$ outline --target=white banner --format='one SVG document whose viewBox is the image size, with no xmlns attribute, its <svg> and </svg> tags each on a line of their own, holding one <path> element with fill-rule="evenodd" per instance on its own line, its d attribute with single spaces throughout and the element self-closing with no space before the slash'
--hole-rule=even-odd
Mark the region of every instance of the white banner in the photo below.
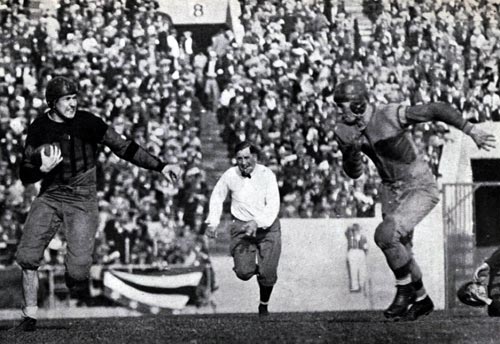
<svg viewBox="0 0 500 344">
<path fill-rule="evenodd" d="M 217 24 L 226 23 L 228 20 L 228 8 L 229 4 L 228 0 L 159 0 L 159 11 L 163 12 L 169 15 L 175 25 L 209 24 Z"/>
</svg>

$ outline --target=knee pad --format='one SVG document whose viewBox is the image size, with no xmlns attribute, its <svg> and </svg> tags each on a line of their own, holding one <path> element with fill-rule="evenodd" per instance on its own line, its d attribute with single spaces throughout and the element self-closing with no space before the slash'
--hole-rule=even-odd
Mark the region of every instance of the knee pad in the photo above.
<svg viewBox="0 0 500 344">
<path fill-rule="evenodd" d="M 394 217 L 390 216 L 386 216 L 382 222 L 377 226 L 374 238 L 376 245 L 382 249 L 390 247 L 395 241 L 397 233 L 396 230 L 396 223 Z"/>
</svg>

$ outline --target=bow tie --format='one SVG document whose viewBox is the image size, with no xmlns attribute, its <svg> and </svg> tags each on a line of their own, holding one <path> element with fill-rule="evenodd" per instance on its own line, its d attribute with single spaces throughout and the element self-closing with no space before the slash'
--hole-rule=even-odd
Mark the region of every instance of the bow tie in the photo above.
<svg viewBox="0 0 500 344">
<path fill-rule="evenodd" d="M 248 178 L 251 179 L 251 174 L 244 173 L 246 174 L 242 173 L 242 175 L 244 178 Z"/>
</svg>

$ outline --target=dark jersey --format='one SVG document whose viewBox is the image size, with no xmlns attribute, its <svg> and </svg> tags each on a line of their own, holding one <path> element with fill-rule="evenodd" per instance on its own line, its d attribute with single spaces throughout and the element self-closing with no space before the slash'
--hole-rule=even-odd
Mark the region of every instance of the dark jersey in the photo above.
<svg viewBox="0 0 500 344">
<path fill-rule="evenodd" d="M 87 111 L 77 111 L 74 118 L 70 121 L 59 123 L 50 119 L 47 112 L 40 115 L 29 125 L 23 158 L 20 170 L 20 177 L 23 183 L 32 183 L 42 180 L 42 191 L 52 185 L 65 185 L 69 184 L 82 174 L 96 167 L 98 152 L 98 145 L 102 144 L 109 147 L 116 155 L 141 167 L 153 170 L 161 171 L 164 165 L 161 161 L 151 155 L 132 141 L 123 138 L 111 127 L 106 124 L 103 120 Z M 63 159 L 61 163 L 48 173 L 40 172 L 41 156 L 37 148 L 44 144 L 55 144 L 60 148 Z"/>
</svg>

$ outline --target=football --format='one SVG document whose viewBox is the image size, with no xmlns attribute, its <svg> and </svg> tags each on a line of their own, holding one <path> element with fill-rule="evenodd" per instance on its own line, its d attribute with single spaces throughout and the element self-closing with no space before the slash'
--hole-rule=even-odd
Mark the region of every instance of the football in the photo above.
<svg viewBox="0 0 500 344">
<path fill-rule="evenodd" d="M 59 145 L 60 144 L 54 143 L 50 144 L 43 144 L 36 149 L 36 152 L 41 154 L 42 153 L 48 156 L 50 152 L 50 146 L 55 146 L 59 148 L 60 148 Z"/>
</svg>

